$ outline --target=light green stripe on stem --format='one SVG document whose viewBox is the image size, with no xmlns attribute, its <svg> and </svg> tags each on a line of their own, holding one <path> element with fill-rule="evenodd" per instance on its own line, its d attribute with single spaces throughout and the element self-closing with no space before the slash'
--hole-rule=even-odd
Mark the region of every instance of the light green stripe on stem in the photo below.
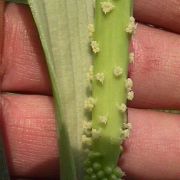
<svg viewBox="0 0 180 180">
<path fill-rule="evenodd" d="M 95 29 L 94 40 L 98 42 L 100 48 L 100 52 L 94 55 L 94 74 L 104 72 L 104 81 L 103 85 L 102 85 L 94 79 L 93 84 L 93 97 L 97 100 L 96 105 L 92 113 L 93 124 L 93 128 L 97 129 L 101 129 L 100 138 L 95 141 L 92 148 L 93 151 L 100 152 L 103 156 L 98 160 L 103 166 L 107 166 L 114 167 L 117 163 L 120 152 L 120 141 L 121 131 L 124 121 L 125 113 L 118 111 L 117 105 L 122 103 L 126 104 L 127 96 L 127 91 L 125 87 L 125 82 L 127 78 L 127 72 L 129 60 L 129 54 L 128 52 L 130 36 L 125 30 L 129 23 L 129 19 L 131 15 L 132 4 L 132 0 L 118 0 L 110 1 L 115 5 L 114 9 L 110 12 L 106 14 L 102 11 L 101 2 L 104 2 L 104 0 L 96 0 L 95 21 Z M 113 72 L 114 68 L 120 66 L 123 70 L 123 74 L 119 77 L 114 77 Z M 103 116 L 107 115 L 108 118 L 107 125 L 103 127 L 99 121 L 99 116 Z"/>
</svg>

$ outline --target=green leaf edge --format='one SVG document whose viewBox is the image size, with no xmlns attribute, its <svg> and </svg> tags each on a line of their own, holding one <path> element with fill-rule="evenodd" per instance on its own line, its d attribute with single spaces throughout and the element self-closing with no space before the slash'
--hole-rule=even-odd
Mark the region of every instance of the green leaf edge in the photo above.
<svg viewBox="0 0 180 180">
<path fill-rule="evenodd" d="M 81 167 L 83 162 L 76 157 L 80 156 L 76 154 L 73 149 L 72 152 L 70 148 L 74 146 L 70 145 L 68 135 L 66 123 L 63 123 L 63 113 L 61 105 L 61 100 L 59 92 L 60 92 L 59 88 L 57 86 L 57 80 L 55 71 L 54 66 L 55 68 L 55 61 L 51 59 L 53 59 L 53 53 L 51 50 L 51 46 L 48 46 L 47 40 L 50 44 L 52 43 L 49 35 L 48 24 L 44 25 L 43 24 L 47 19 L 46 8 L 48 8 L 44 2 L 42 1 L 29 0 L 28 2 L 30 6 L 39 34 L 41 41 L 45 54 L 49 71 L 53 89 L 53 95 L 54 93 L 56 107 L 58 107 L 56 113 L 57 121 L 59 129 L 59 135 L 61 138 L 60 144 L 61 146 L 60 151 L 60 155 L 61 179 L 64 180 L 73 180 L 82 179 L 83 173 L 80 173 L 83 171 Z M 87 4 L 91 6 L 91 1 L 87 0 L 86 1 L 82 1 L 84 6 L 83 5 L 84 11 L 87 7 L 86 6 Z M 92 10 L 88 10 L 86 15 L 89 17 L 90 11 Z M 85 66 L 89 64 L 85 62 L 89 59 L 84 58 L 86 59 L 83 59 L 86 65 Z M 43 12 L 39 18 L 38 16 L 38 12 Z M 80 5 L 79 1 L 76 1 L 76 5 Z M 81 145 L 81 142 L 77 141 L 77 147 L 80 142 Z M 77 88 L 74 84 L 75 88 L 75 93 L 77 89 Z M 65 3 L 66 2 L 62 0 L 61 3 Z M 79 20 L 79 16 L 78 18 L 78 22 L 81 23 Z M 77 123 L 79 124 L 79 122 L 77 119 Z M 79 132 L 78 128 L 77 130 L 79 134 Z M 75 111 L 79 110 L 75 108 L 76 109 Z M 72 2 L 74 1 L 70 1 L 68 2 Z M 74 67 L 72 68 L 76 68 L 78 67 Z M 73 15 L 72 12 L 71 15 Z M 93 10 L 93 5 L 92 8 Z M 86 21 L 85 24 L 87 23 Z M 86 28 L 88 27 L 83 27 Z M 72 137 L 72 132 L 71 135 Z M 64 141 L 61 140 L 63 139 Z M 87 44 L 88 45 L 88 41 Z M 88 46 L 87 47 L 88 50 Z"/>
<path fill-rule="evenodd" d="M 2 136 L 2 132 L 0 135 L 0 179 L 3 180 L 10 180 L 10 177 L 7 163 L 6 159 L 5 148 Z"/>
<path fill-rule="evenodd" d="M 60 150 L 61 160 L 60 160 L 61 172 L 63 172 L 63 174 L 67 174 L 71 176 L 69 178 L 73 180 L 76 180 L 76 173 L 74 165 L 74 163 L 71 152 L 69 152 L 69 144 L 67 136 L 68 136 L 66 131 L 64 130 L 67 128 L 63 128 L 63 124 L 61 124 L 62 113 L 61 108 L 61 102 L 58 91 L 58 87 L 57 87 L 55 82 L 56 76 L 54 72 L 55 72 L 52 61 L 48 60 L 53 58 L 53 55 L 51 51 L 50 53 L 50 48 L 48 48 L 47 41 L 47 36 L 44 34 L 43 27 L 38 25 L 42 24 L 41 23 L 41 21 L 36 12 L 37 9 L 36 8 L 33 1 L 32 0 L 28 0 L 32 13 L 33 16 L 39 33 L 41 41 L 46 57 L 48 68 L 49 73 L 51 80 L 53 93 L 55 101 L 56 107 L 60 107 L 56 109 L 56 115 L 58 126 L 58 127 L 62 128 L 58 131 L 61 131 L 61 138 L 66 139 L 68 143 L 64 143 L 64 147 L 66 147 L 67 151 L 61 151 L 61 147 Z M 62 170 L 63 165 L 61 162 L 66 162 L 67 160 L 70 165 L 72 166 L 68 167 L 68 172 L 66 168 L 64 168 Z M 43 8 L 43 1 L 41 1 Z M 62 177 L 63 180 L 66 178 Z"/>
</svg>

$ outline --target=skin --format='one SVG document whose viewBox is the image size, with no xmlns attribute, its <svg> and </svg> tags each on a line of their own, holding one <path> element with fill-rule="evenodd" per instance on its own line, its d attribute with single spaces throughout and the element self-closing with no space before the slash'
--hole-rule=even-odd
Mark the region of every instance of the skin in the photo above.
<svg viewBox="0 0 180 180">
<path fill-rule="evenodd" d="M 180 179 L 180 173 L 179 169 L 180 159 L 180 115 L 169 114 L 146 109 L 180 109 L 180 95 L 179 91 L 180 87 L 180 50 L 180 20 L 176 17 L 180 17 L 179 1 L 171 0 L 157 1 L 135 0 L 135 17 L 141 22 L 147 22 L 168 29 L 164 31 L 139 23 L 135 37 L 133 38 L 132 47 L 135 53 L 135 62 L 129 67 L 129 76 L 134 80 L 134 85 L 135 99 L 128 106 L 129 122 L 132 123 L 133 129 L 129 139 L 124 143 L 125 151 L 119 163 L 124 171 L 129 175 L 125 179 L 136 180 L 176 180 Z M 8 4 L 5 9 L 5 24 L 4 28 L 5 34 L 4 38 L 3 51 L 1 55 L 1 60 L 0 73 L 2 78 L 1 83 L 1 88 L 2 92 L 1 99 L 1 125 L 6 146 L 8 159 L 11 175 L 16 178 L 36 180 L 40 178 L 44 180 L 48 179 L 55 180 L 58 176 L 58 158 L 55 125 L 54 110 L 52 99 L 49 79 L 42 50 L 36 29 L 31 16 L 29 9 L 23 5 Z M 169 28 L 172 32 L 168 32 Z M 159 13 L 162 13 L 161 18 Z"/>
</svg>

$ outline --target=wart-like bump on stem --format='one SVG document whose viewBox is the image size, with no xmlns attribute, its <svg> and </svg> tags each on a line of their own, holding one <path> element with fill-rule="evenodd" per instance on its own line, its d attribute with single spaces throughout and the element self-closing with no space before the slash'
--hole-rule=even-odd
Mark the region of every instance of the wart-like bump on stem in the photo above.
<svg viewBox="0 0 180 180">
<path fill-rule="evenodd" d="M 83 124 L 83 129 L 86 129 L 91 130 L 92 128 L 92 122 L 84 121 Z"/>
<path fill-rule="evenodd" d="M 131 132 L 132 128 L 132 124 L 130 123 L 123 123 L 123 129 L 129 129 Z"/>
<path fill-rule="evenodd" d="M 116 66 L 113 71 L 113 73 L 115 77 L 119 77 L 123 74 L 123 70 L 120 66 Z"/>
<path fill-rule="evenodd" d="M 87 80 L 91 82 L 91 80 L 92 82 L 94 77 L 93 66 L 92 65 L 91 65 L 87 74 Z"/>
<path fill-rule="evenodd" d="M 98 42 L 93 40 L 92 42 L 91 40 L 91 46 L 92 50 L 95 54 L 99 52 L 100 52 L 100 48 Z"/>
<path fill-rule="evenodd" d="M 106 15 L 106 14 L 111 12 L 115 7 L 112 2 L 108 1 L 103 1 L 105 2 L 101 2 L 101 7 L 104 14 Z"/>
<path fill-rule="evenodd" d="M 137 24 L 135 22 L 135 18 L 131 16 L 129 20 L 129 23 L 126 29 L 126 32 L 130 34 L 134 34 L 137 27 Z"/>
<path fill-rule="evenodd" d="M 92 37 L 94 32 L 95 32 L 95 29 L 93 24 L 89 24 L 88 27 L 89 38 L 90 37 Z"/>
<path fill-rule="evenodd" d="M 126 112 L 127 108 L 126 104 L 122 103 L 121 104 L 117 104 L 117 107 L 120 112 Z"/>
<path fill-rule="evenodd" d="M 106 125 L 108 120 L 108 117 L 106 116 L 99 116 L 99 122 L 104 125 Z"/>
<path fill-rule="evenodd" d="M 130 130 L 128 129 L 123 130 L 123 132 L 120 128 L 121 134 L 121 136 L 123 139 L 124 140 L 128 138 L 130 134 Z"/>
<path fill-rule="evenodd" d="M 134 53 L 132 52 L 130 53 L 129 54 L 129 63 L 134 63 Z"/>
<path fill-rule="evenodd" d="M 97 73 L 95 76 L 96 80 L 102 84 L 104 83 L 104 77 L 105 79 L 104 74 L 105 73 Z"/>
<path fill-rule="evenodd" d="M 127 95 L 127 99 L 131 101 L 134 99 L 134 92 L 133 91 L 129 91 Z"/>
<path fill-rule="evenodd" d="M 91 112 L 95 106 L 96 102 L 96 100 L 92 97 L 90 97 L 85 101 L 84 106 L 84 107 L 86 110 Z"/>
<path fill-rule="evenodd" d="M 128 78 L 126 81 L 125 85 L 128 91 L 131 91 L 133 86 L 133 82 L 131 78 Z"/>
</svg>

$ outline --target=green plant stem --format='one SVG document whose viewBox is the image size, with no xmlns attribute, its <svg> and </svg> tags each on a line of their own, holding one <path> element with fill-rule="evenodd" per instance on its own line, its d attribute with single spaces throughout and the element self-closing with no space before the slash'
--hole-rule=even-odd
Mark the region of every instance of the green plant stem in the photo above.
<svg viewBox="0 0 180 180">
<path fill-rule="evenodd" d="M 130 35 L 125 31 L 129 23 L 131 14 L 132 6 L 132 0 L 96 0 L 95 17 L 95 32 L 93 38 L 93 40 L 97 42 L 99 46 L 100 51 L 94 54 L 94 59 L 93 63 L 94 67 L 94 76 L 92 92 L 93 92 L 93 97 L 96 101 L 95 106 L 92 112 L 92 135 L 93 143 L 92 147 L 91 152 L 98 152 L 100 156 L 91 160 L 90 160 L 92 164 L 97 162 L 101 167 L 103 171 L 102 174 L 107 167 L 112 169 L 116 168 L 119 156 L 122 152 L 121 144 L 125 138 L 124 123 L 126 123 L 126 114 L 125 110 L 118 110 L 119 106 L 126 104 L 128 92 L 126 86 L 127 75 L 129 60 L 129 53 L 128 51 L 129 47 Z M 105 2 L 111 2 L 114 7 L 110 12 L 106 14 L 103 12 L 102 5 Z M 103 84 L 98 80 L 97 75 L 99 73 L 103 73 L 104 77 Z M 119 68 L 122 70 L 122 74 L 119 76 L 115 76 L 114 70 Z M 88 172 L 87 174 L 91 174 L 89 178 L 93 180 L 93 176 L 98 176 L 94 169 L 92 174 Z M 93 139 L 93 130 L 98 132 L 98 137 Z M 102 124 L 102 116 L 106 119 L 106 123 Z M 108 177 L 104 175 L 107 179 L 112 177 L 108 176 Z M 86 171 L 90 171 L 88 168 Z M 114 176 L 113 174 L 110 175 Z"/>
</svg>

